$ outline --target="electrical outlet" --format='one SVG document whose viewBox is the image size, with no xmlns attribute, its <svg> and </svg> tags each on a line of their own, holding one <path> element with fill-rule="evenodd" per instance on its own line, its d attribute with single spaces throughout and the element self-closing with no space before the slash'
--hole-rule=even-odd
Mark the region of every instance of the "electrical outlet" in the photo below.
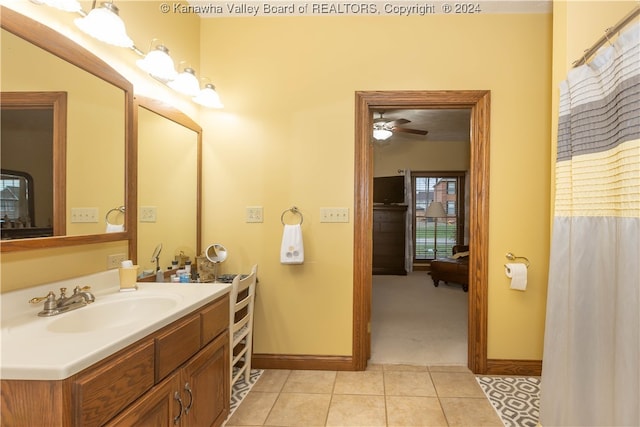
<svg viewBox="0 0 640 427">
<path fill-rule="evenodd" d="M 249 223 L 262 223 L 263 221 L 263 207 L 261 206 L 253 206 L 249 207 L 246 207 L 246 222 Z"/>
<path fill-rule="evenodd" d="M 320 222 L 328 222 L 332 223 L 343 222 L 349 222 L 349 208 L 320 208 Z"/>
<path fill-rule="evenodd" d="M 156 222 L 157 220 L 157 208 L 153 206 L 147 206 L 145 207 L 140 207 L 140 222 Z"/>
<path fill-rule="evenodd" d="M 71 223 L 98 223 L 98 208 L 71 208 Z"/>
<path fill-rule="evenodd" d="M 107 259 L 107 269 L 110 269 L 117 268 L 121 267 L 121 263 L 126 260 L 126 254 L 122 253 L 118 253 L 120 254 L 113 254 L 108 256 Z"/>
</svg>

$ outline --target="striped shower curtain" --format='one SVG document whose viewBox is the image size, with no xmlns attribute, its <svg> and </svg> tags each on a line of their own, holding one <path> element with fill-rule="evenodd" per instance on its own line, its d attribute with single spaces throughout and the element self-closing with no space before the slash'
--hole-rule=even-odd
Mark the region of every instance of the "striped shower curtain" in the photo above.
<svg viewBox="0 0 640 427">
<path fill-rule="evenodd" d="M 540 409 L 540 422 L 543 427 L 591 425 L 595 426 L 640 425 L 640 97 L 640 24 L 636 24 L 620 34 L 614 44 L 601 51 L 589 64 L 571 70 L 560 88 L 560 107 L 556 172 L 556 189 L 547 302 Z"/>
</svg>

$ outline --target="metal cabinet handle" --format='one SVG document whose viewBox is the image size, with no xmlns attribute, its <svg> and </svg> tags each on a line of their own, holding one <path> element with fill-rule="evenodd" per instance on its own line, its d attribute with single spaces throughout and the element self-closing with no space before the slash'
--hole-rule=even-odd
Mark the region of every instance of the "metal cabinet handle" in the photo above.
<svg viewBox="0 0 640 427">
<path fill-rule="evenodd" d="M 185 414 L 188 414 L 192 406 L 193 402 L 193 393 L 191 388 L 188 382 L 186 384 L 185 382 L 184 390 L 189 394 L 190 400 L 188 405 L 186 406 L 185 410 Z"/>
<path fill-rule="evenodd" d="M 183 405 L 182 401 L 180 397 L 180 393 L 179 392 L 175 392 L 174 396 L 174 400 L 178 401 L 180 408 L 179 414 L 175 417 L 174 418 L 174 425 L 177 425 L 179 422 L 182 416 L 183 410 Z"/>
</svg>

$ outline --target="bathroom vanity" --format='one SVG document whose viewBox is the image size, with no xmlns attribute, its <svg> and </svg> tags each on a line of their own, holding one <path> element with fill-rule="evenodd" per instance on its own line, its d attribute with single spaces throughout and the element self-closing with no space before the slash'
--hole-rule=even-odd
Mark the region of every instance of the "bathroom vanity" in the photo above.
<svg viewBox="0 0 640 427">
<path fill-rule="evenodd" d="M 36 316 L 41 307 L 29 307 L 19 310 L 29 298 L 23 299 L 31 289 L 2 294 L 2 339 L 1 426 L 23 425 L 96 426 L 100 425 L 221 426 L 229 412 L 229 284 L 139 284 L 139 290 L 134 292 L 119 292 L 117 273 L 111 271 L 70 281 L 68 285 L 80 283 L 91 286 L 97 301 L 72 312 L 45 318 Z"/>
</svg>

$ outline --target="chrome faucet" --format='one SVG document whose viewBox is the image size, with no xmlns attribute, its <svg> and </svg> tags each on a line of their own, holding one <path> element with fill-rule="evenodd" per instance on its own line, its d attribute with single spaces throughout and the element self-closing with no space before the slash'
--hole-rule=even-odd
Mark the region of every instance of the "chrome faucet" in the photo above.
<svg viewBox="0 0 640 427">
<path fill-rule="evenodd" d="M 88 286 L 81 287 L 77 285 L 72 295 L 68 297 L 66 295 L 66 288 L 60 288 L 60 296 L 57 300 L 53 291 L 51 291 L 44 297 L 32 298 L 28 303 L 35 304 L 44 301 L 44 307 L 43 311 L 39 312 L 38 316 L 43 317 L 47 317 L 56 315 L 83 307 L 95 301 L 95 298 L 93 294 L 88 291 L 92 288 Z"/>
</svg>

